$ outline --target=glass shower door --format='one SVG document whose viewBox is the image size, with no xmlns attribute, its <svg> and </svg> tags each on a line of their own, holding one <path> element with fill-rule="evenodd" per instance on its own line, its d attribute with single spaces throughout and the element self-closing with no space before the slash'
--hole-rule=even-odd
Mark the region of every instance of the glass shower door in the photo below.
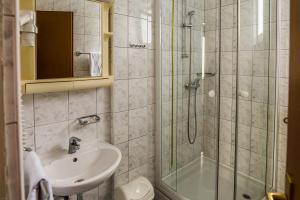
<svg viewBox="0 0 300 200">
<path fill-rule="evenodd" d="M 177 191 L 179 195 L 192 200 L 206 199 L 209 200 L 215 200 L 216 195 L 217 177 L 217 167 L 216 161 L 218 152 L 217 147 L 218 117 L 218 72 L 217 39 L 218 35 L 216 23 L 207 25 L 204 19 L 205 13 L 205 4 L 204 0 L 197 0 L 193 1 L 185 0 L 178 0 L 177 21 L 177 76 L 176 87 L 178 92 L 176 105 L 177 129 Z"/>
<path fill-rule="evenodd" d="M 268 171 L 272 169 L 273 148 L 270 148 L 273 143 L 275 112 L 275 74 L 275 59 L 276 39 L 275 41 L 276 29 L 275 18 L 271 16 L 271 13 L 276 13 L 276 6 L 272 5 L 275 1 L 265 0 L 250 0 L 248 1 L 238 1 L 237 9 L 237 14 L 238 18 L 237 23 L 238 28 L 237 47 L 237 56 L 236 81 L 234 84 L 236 88 L 235 93 L 236 102 L 234 145 L 235 151 L 234 155 L 235 161 L 234 165 L 235 169 L 234 180 L 235 199 L 262 199 L 270 187 L 270 183 L 272 176 Z"/>
<path fill-rule="evenodd" d="M 185 0 L 164 0 L 160 2 L 162 7 L 161 12 L 161 90 L 161 172 L 162 182 L 177 193 L 180 196 L 193 200 L 198 200 L 200 197 L 209 200 L 215 200 L 217 181 L 217 164 L 218 144 L 217 140 L 218 124 L 218 71 L 217 40 L 218 34 L 216 24 L 210 24 L 207 28 L 204 19 L 205 12 L 204 4 L 204 0 L 197 0 L 193 1 Z"/>
</svg>

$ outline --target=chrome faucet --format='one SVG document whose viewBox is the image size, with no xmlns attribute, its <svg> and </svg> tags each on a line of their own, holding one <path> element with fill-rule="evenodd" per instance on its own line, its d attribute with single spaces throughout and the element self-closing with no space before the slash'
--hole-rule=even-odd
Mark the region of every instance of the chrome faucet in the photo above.
<svg viewBox="0 0 300 200">
<path fill-rule="evenodd" d="M 76 137 L 71 137 L 69 140 L 69 146 L 68 153 L 71 154 L 76 153 L 76 150 L 77 152 L 80 148 L 80 143 L 78 142 L 82 142 L 80 141 L 82 140 Z"/>
</svg>

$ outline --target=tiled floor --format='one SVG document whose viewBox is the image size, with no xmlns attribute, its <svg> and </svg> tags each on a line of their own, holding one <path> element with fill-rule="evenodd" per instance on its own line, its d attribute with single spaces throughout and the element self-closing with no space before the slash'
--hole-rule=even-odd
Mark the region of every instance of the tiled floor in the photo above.
<svg viewBox="0 0 300 200">
<path fill-rule="evenodd" d="M 203 158 L 203 160 L 199 159 L 179 170 L 168 177 L 164 178 L 164 182 L 172 187 L 176 189 L 177 193 L 187 200 L 215 200 L 216 182 L 216 163 L 206 158 Z M 242 175 L 238 175 L 237 180 L 237 200 L 246 200 L 247 198 L 243 197 L 243 193 L 249 195 L 251 200 L 259 200 L 263 199 L 264 193 L 264 184 L 248 178 Z M 233 200 L 234 188 L 234 179 L 233 172 L 231 169 L 221 166 L 220 165 L 219 186 L 219 200 Z"/>
</svg>

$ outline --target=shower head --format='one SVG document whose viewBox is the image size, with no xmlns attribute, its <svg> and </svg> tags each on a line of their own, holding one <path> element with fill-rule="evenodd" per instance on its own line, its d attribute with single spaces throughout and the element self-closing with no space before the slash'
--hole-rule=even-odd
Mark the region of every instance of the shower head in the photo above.
<svg viewBox="0 0 300 200">
<path fill-rule="evenodd" d="M 192 10 L 188 12 L 186 16 L 186 17 L 188 20 L 189 21 L 185 23 L 186 27 L 192 27 L 192 18 L 195 13 L 195 12 L 196 11 Z"/>
<path fill-rule="evenodd" d="M 189 11 L 188 14 L 189 17 L 193 16 L 195 13 L 195 11 L 193 10 L 191 11 Z"/>
<path fill-rule="evenodd" d="M 185 23 L 183 23 L 183 27 L 186 27 L 191 28 L 193 26 L 192 23 L 192 18 L 195 13 L 195 12 L 196 11 L 192 10 L 188 12 L 186 16 Z"/>
</svg>

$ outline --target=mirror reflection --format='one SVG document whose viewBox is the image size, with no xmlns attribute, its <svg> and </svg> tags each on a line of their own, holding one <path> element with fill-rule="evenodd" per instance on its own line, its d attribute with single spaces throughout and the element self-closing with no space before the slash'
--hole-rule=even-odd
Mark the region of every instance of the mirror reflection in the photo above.
<svg viewBox="0 0 300 200">
<path fill-rule="evenodd" d="M 87 0 L 80 1 L 76 0 L 60 1 L 55 1 L 49 5 L 48 0 L 36 0 L 36 23 L 38 28 L 38 32 L 36 42 L 37 70 L 37 79 L 61 78 L 78 77 L 101 76 L 102 72 L 101 53 L 101 3 L 93 1 Z"/>
</svg>

